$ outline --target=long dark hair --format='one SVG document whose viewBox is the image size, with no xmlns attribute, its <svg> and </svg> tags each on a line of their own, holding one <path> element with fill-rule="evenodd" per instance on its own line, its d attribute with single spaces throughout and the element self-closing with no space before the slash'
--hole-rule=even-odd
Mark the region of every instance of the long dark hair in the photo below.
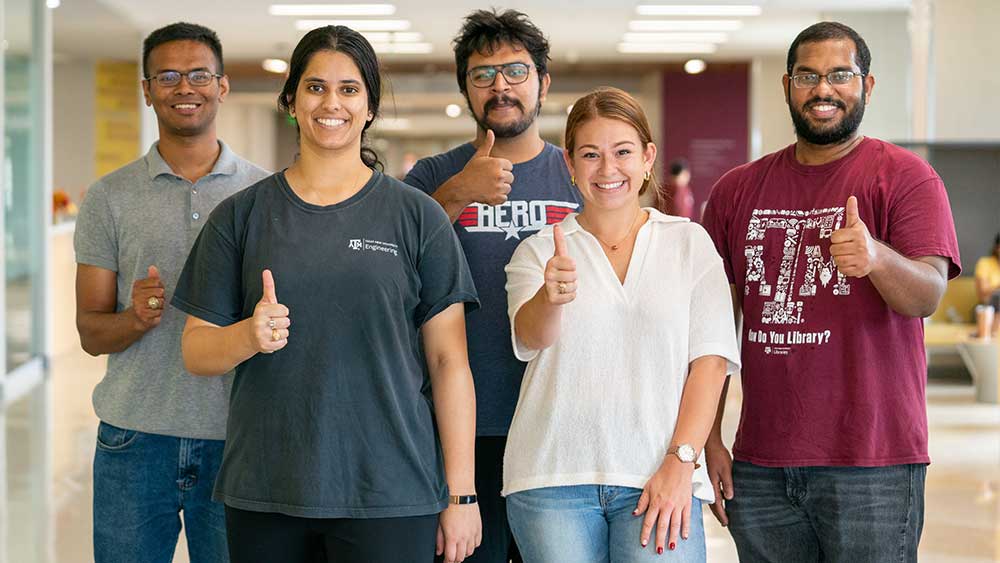
<svg viewBox="0 0 1000 563">
<path fill-rule="evenodd" d="M 366 166 L 383 170 L 383 164 L 374 150 L 367 145 L 366 132 L 378 117 L 381 95 L 381 75 L 378 59 L 370 43 L 359 33 L 345 26 L 326 26 L 310 30 L 299 42 L 293 52 L 290 62 L 288 76 L 277 101 L 279 109 L 289 115 L 294 105 L 296 91 L 303 74 L 314 53 L 321 51 L 341 52 L 351 58 L 360 71 L 367 93 L 368 108 L 373 117 L 365 123 L 361 138 L 361 159 Z"/>
</svg>

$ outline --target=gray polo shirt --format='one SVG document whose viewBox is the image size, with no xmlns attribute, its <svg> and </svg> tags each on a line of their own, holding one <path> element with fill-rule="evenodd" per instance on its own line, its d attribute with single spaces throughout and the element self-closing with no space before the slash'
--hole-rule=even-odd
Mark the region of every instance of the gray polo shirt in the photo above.
<svg viewBox="0 0 1000 563">
<path fill-rule="evenodd" d="M 191 247 L 215 206 L 227 197 L 269 175 L 266 171 L 237 156 L 220 140 L 221 153 L 211 172 L 193 184 L 175 173 L 159 154 L 156 142 L 143 157 L 99 179 L 88 191 L 78 215 L 74 241 L 77 262 L 117 272 L 117 312 L 130 307 L 133 281 L 146 277 L 149 265 L 158 267 L 169 302 Z M 196 377 L 184 370 L 180 341 L 187 314 L 168 306 L 164 311 L 161 323 L 124 351 L 109 355 L 107 372 L 92 394 L 95 412 L 102 421 L 124 428 L 163 435 L 203 439 L 224 439 L 231 374 L 220 377 Z"/>
</svg>

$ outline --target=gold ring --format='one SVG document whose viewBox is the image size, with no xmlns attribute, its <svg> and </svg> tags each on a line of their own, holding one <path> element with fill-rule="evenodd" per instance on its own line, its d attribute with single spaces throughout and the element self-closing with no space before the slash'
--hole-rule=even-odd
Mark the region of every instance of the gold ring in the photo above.
<svg viewBox="0 0 1000 563">
<path fill-rule="evenodd" d="M 278 329 L 272 327 L 271 336 L 272 341 L 277 341 L 281 340 L 280 334 Z"/>
<path fill-rule="evenodd" d="M 268 321 L 268 327 L 272 329 L 275 329 L 276 327 L 276 322 L 273 318 Z"/>
<path fill-rule="evenodd" d="M 565 282 L 560 281 L 559 283 L 558 281 L 558 292 L 559 294 L 563 294 L 567 293 L 567 283 Z"/>
<path fill-rule="evenodd" d="M 148 297 L 147 304 L 148 308 L 152 310 L 158 310 L 160 307 L 160 302 L 158 298 L 154 296 Z"/>
</svg>

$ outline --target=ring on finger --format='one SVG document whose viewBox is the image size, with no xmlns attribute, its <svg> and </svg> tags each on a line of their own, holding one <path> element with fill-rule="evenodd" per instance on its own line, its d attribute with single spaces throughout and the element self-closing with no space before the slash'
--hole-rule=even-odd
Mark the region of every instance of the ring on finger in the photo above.
<svg viewBox="0 0 1000 563">
<path fill-rule="evenodd" d="M 276 322 L 273 318 L 268 320 L 268 327 L 273 330 L 274 329 L 276 328 Z"/>
<path fill-rule="evenodd" d="M 271 333 L 271 340 L 276 342 L 277 341 L 281 340 L 281 336 L 279 330 L 276 328 L 272 328 Z"/>
<path fill-rule="evenodd" d="M 563 294 L 567 293 L 567 283 L 562 281 L 560 281 L 557 285 L 557 289 L 559 294 Z"/>
<path fill-rule="evenodd" d="M 160 307 L 160 301 L 156 296 L 150 296 L 147 301 L 147 307 L 152 310 L 158 310 Z"/>
</svg>

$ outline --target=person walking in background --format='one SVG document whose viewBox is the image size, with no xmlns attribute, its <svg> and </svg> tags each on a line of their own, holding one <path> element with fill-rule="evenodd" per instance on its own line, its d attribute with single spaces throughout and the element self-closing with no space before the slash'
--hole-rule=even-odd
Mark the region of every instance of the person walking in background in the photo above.
<svg viewBox="0 0 1000 563">
<path fill-rule="evenodd" d="M 94 556 L 96 563 L 170 563 L 181 528 L 181 511 L 191 563 L 227 562 L 224 508 L 211 500 L 211 490 L 222 458 L 231 374 L 209 380 L 190 377 L 184 366 L 180 349 L 184 315 L 167 307 L 188 252 L 214 207 L 225 198 L 266 176 L 267 172 L 236 156 L 216 135 L 216 114 L 229 91 L 220 42 L 213 30 L 189 23 L 175 23 L 152 32 L 143 42 L 143 96 L 157 116 L 159 138 L 144 157 L 98 180 L 88 191 L 80 210 L 75 229 L 77 326 L 83 348 L 92 355 L 109 354 L 107 372 L 92 394 L 94 409 L 100 420 L 94 464 Z"/>
</svg>

